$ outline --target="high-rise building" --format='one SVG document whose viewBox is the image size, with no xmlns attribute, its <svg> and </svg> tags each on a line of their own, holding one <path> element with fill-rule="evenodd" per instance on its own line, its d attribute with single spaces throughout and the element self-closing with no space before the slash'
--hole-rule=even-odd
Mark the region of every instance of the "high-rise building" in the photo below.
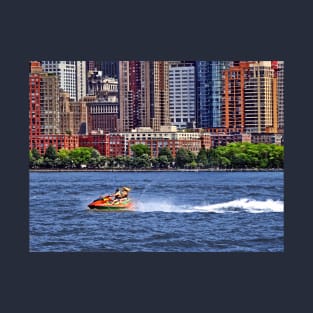
<svg viewBox="0 0 313 313">
<path fill-rule="evenodd" d="M 116 97 L 115 101 L 118 102 L 118 80 L 114 78 L 108 77 L 103 77 L 102 72 L 100 71 L 93 71 L 95 72 L 90 72 L 88 78 L 88 95 L 94 95 L 100 98 L 107 97 Z"/>
<path fill-rule="evenodd" d="M 113 78 L 118 79 L 118 72 L 119 68 L 118 65 L 118 61 L 102 61 L 100 62 L 101 66 L 101 71 L 103 72 L 103 76 L 105 77 L 109 77 Z"/>
<path fill-rule="evenodd" d="M 284 61 L 277 61 L 277 84 L 278 108 L 278 130 L 280 133 L 284 133 Z"/>
<path fill-rule="evenodd" d="M 98 100 L 95 102 L 87 102 L 87 130 L 88 134 L 102 134 L 110 132 L 116 132 L 117 130 L 118 106 L 118 102 L 109 102 Z"/>
<path fill-rule="evenodd" d="M 88 115 L 87 120 L 87 130 L 89 134 L 94 133 L 98 133 L 117 132 L 118 106 L 118 80 L 114 78 L 108 77 L 103 77 L 101 72 L 94 72 L 93 74 L 99 73 L 99 75 L 93 75 L 89 77 L 88 82 L 88 90 L 89 98 L 91 95 L 96 98 L 92 101 L 88 101 L 87 106 Z"/>
<path fill-rule="evenodd" d="M 35 148 L 42 156 L 50 145 L 54 146 L 57 151 L 62 148 L 71 149 L 78 147 L 79 141 L 77 135 L 72 135 L 71 132 L 66 132 L 67 128 L 73 126 L 75 131 L 75 123 L 80 123 L 83 119 L 84 109 L 81 110 L 82 115 L 77 117 L 77 110 L 70 107 L 68 111 L 63 112 L 62 103 L 68 103 L 73 104 L 73 101 L 62 102 L 62 96 L 60 100 L 59 76 L 55 73 L 50 73 L 44 72 L 40 62 L 36 61 L 30 61 L 29 84 L 29 150 Z M 63 125 L 67 127 L 64 134 Z"/>
<path fill-rule="evenodd" d="M 86 96 L 87 92 L 87 85 L 86 66 L 86 61 L 75 61 L 76 65 L 76 101 L 80 101 L 81 100 Z"/>
<path fill-rule="evenodd" d="M 86 70 L 87 72 L 91 71 L 95 71 L 96 69 L 96 61 L 86 61 Z"/>
<path fill-rule="evenodd" d="M 169 75 L 169 66 L 168 61 L 150 61 L 150 103 L 151 107 L 150 111 L 151 117 L 151 125 L 152 129 L 156 131 L 160 130 L 160 126 L 170 126 L 170 120 L 169 97 L 169 83 L 168 79 Z"/>
<path fill-rule="evenodd" d="M 169 88 L 170 110 L 170 114 L 171 124 L 176 126 L 180 129 L 190 127 L 195 121 L 195 105 L 196 101 L 195 94 L 195 66 L 194 62 L 187 63 L 177 62 L 170 62 L 169 73 Z"/>
<path fill-rule="evenodd" d="M 245 129 L 247 133 L 278 133 L 278 116 L 277 77 L 275 77 L 274 70 L 272 67 L 271 61 L 259 61 L 249 64 L 249 76 L 245 83 Z"/>
<path fill-rule="evenodd" d="M 209 69 L 209 61 L 197 61 L 196 64 L 196 121 L 197 127 L 201 128 L 204 127 L 208 128 L 210 124 L 209 119 L 209 111 L 210 107 L 209 98 L 209 86 L 210 82 Z"/>
<path fill-rule="evenodd" d="M 40 62 L 32 61 L 34 62 L 30 62 L 29 83 L 29 143 L 31 149 L 35 147 L 40 145 L 40 141 L 39 137 L 41 132 L 41 101 L 40 97 L 41 89 L 41 76 L 42 70 Z"/>
<path fill-rule="evenodd" d="M 50 73 L 54 73 L 58 74 L 59 80 L 59 87 L 64 91 L 69 93 L 71 99 L 76 101 L 82 99 L 86 94 L 86 61 L 42 61 L 42 66 L 44 71 Z"/>
<path fill-rule="evenodd" d="M 87 65 L 86 68 L 88 73 L 88 71 L 95 72 L 93 71 L 98 71 L 102 72 L 102 76 L 105 77 L 109 77 L 113 78 L 118 79 L 119 63 L 119 61 L 87 61 Z"/>
<path fill-rule="evenodd" d="M 239 62 L 224 71 L 224 99 L 222 107 L 222 127 L 227 129 L 231 129 L 235 131 L 243 131 L 245 126 L 245 83 L 248 78 L 249 70 L 249 62 Z"/>
<path fill-rule="evenodd" d="M 41 94 L 41 134 L 60 134 L 60 117 L 59 94 L 59 82 L 57 74 L 44 73 L 41 78 L 42 79 Z"/>
<path fill-rule="evenodd" d="M 207 128 L 214 128 L 222 126 L 222 110 L 224 86 L 223 71 L 233 64 L 231 61 L 196 61 L 196 118 L 198 127 Z"/>
<path fill-rule="evenodd" d="M 60 128 L 60 132 L 63 134 L 86 134 L 87 112 L 86 103 L 84 100 L 76 101 L 71 100 L 68 93 L 64 92 L 60 92 L 60 119 L 61 123 Z"/>
<path fill-rule="evenodd" d="M 169 109 L 169 97 L 168 74 L 168 61 L 120 61 L 119 66 L 119 100 L 120 104 L 119 121 L 119 129 L 122 131 L 130 131 L 138 127 L 151 127 L 155 130 L 159 130 L 162 125 L 170 126 Z"/>
<path fill-rule="evenodd" d="M 60 118 L 59 95 L 59 84 L 58 75 L 44 72 L 39 62 L 32 60 L 31 65 L 29 79 L 29 84 L 30 90 L 29 90 L 30 112 L 29 110 L 30 118 L 30 126 L 31 134 L 43 135 L 60 134 Z"/>
<path fill-rule="evenodd" d="M 224 72 L 225 84 L 224 83 L 225 95 L 223 107 L 222 124 L 226 129 L 229 129 L 256 134 L 265 133 L 283 133 L 283 110 L 284 106 L 283 91 L 283 61 L 240 61 Z"/>
<path fill-rule="evenodd" d="M 119 117 L 119 127 L 120 131 L 130 131 L 135 128 L 140 127 L 150 127 L 150 88 L 149 61 L 120 61 L 119 66 L 119 100 L 120 104 Z"/>
</svg>

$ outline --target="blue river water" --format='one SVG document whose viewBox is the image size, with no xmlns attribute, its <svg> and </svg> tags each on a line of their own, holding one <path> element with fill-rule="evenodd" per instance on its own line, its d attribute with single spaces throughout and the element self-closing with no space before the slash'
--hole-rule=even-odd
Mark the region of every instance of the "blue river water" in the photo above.
<svg viewBox="0 0 313 313">
<path fill-rule="evenodd" d="M 29 172 L 29 252 L 36 252 L 284 252 L 284 172 Z M 100 195 L 112 193 L 116 188 L 122 186 L 131 186 L 130 198 L 134 201 L 136 209 L 132 212 L 103 212 L 88 210 L 88 204 Z"/>
</svg>

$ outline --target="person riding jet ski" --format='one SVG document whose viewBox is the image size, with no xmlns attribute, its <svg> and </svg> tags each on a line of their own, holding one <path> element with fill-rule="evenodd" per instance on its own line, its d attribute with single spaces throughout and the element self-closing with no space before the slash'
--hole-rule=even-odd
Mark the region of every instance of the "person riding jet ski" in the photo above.
<svg viewBox="0 0 313 313">
<path fill-rule="evenodd" d="M 122 199 L 124 199 L 128 198 L 128 193 L 129 193 L 131 189 L 128 187 L 122 187 L 121 190 L 117 189 L 114 195 L 115 198 L 114 199 L 113 203 L 117 203 L 118 202 Z"/>
<path fill-rule="evenodd" d="M 127 198 L 128 197 L 128 193 L 129 193 L 131 189 L 128 187 L 123 187 L 121 193 L 121 198 L 124 199 L 122 198 Z"/>
</svg>

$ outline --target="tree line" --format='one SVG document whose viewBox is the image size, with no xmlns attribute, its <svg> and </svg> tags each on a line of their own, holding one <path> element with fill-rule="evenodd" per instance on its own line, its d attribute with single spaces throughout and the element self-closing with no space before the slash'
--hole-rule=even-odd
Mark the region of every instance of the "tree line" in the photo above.
<svg viewBox="0 0 313 313">
<path fill-rule="evenodd" d="M 41 156 L 35 148 L 29 151 L 29 168 L 36 169 L 49 169 L 53 168 L 64 169 L 72 169 L 85 167 L 91 169 L 101 168 L 108 169 L 118 168 L 123 169 L 167 169 L 171 168 L 202 169 L 210 168 L 221 169 L 242 169 L 246 168 L 269 169 L 275 168 L 280 169 L 284 168 L 284 147 L 280 145 L 259 143 L 260 144 L 244 143 L 231 143 L 224 146 L 220 146 L 208 150 L 203 148 L 196 154 L 184 148 L 178 149 L 174 158 L 169 148 L 165 147 L 160 149 L 157 157 L 151 158 L 149 147 L 143 144 L 136 144 L 131 147 L 134 156 L 127 156 L 107 157 L 103 156 L 95 149 L 91 147 L 80 147 L 72 150 L 62 149 L 56 151 L 55 147 L 51 145 L 47 148 L 45 154 Z"/>
</svg>

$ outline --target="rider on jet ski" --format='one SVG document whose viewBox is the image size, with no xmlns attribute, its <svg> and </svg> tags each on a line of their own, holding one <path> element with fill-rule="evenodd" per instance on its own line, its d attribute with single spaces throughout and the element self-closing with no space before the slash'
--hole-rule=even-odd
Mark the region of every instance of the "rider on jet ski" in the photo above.
<svg viewBox="0 0 313 313">
<path fill-rule="evenodd" d="M 120 189 L 116 189 L 116 190 L 114 194 L 114 199 L 113 203 L 119 202 L 122 199 L 124 199 L 128 197 L 128 193 L 129 193 L 131 189 L 128 187 L 123 187 Z"/>
</svg>

